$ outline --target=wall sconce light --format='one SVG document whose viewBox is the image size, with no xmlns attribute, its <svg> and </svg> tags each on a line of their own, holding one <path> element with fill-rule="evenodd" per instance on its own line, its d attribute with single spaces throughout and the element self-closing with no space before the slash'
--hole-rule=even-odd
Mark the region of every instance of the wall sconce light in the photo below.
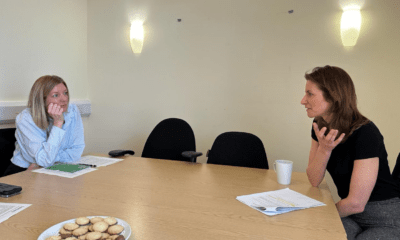
<svg viewBox="0 0 400 240">
<path fill-rule="evenodd" d="M 134 21 L 131 23 L 130 36 L 130 42 L 133 53 L 142 53 L 144 35 L 143 24 L 143 22 L 139 21 Z"/>
<path fill-rule="evenodd" d="M 348 10 L 344 10 L 344 11 L 341 18 L 341 37 L 343 46 L 355 46 L 359 36 L 361 24 L 361 14 L 359 9 L 350 9 Z"/>
</svg>

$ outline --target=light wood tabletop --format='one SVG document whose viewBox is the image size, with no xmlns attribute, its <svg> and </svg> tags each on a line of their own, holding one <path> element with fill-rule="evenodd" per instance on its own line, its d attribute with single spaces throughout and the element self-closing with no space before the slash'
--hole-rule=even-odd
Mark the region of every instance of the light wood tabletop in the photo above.
<svg viewBox="0 0 400 240">
<path fill-rule="evenodd" d="M 23 190 L 21 194 L 8 198 L 0 198 L 1 202 L 33 204 L 31 206 L 0 224 L 0 239 L 37 239 L 40 234 L 48 228 L 63 221 L 83 216 L 113 216 L 126 221 L 132 228 L 131 240 L 190 240 L 203 239 L 212 240 L 249 239 L 253 240 L 280 239 L 336 239 L 346 239 L 346 235 L 328 187 L 325 181 L 317 188 L 310 185 L 305 173 L 293 172 L 291 184 L 287 186 L 278 184 L 276 180 L 276 173 L 272 170 L 194 163 L 166 160 L 149 159 L 137 157 L 125 157 L 123 161 L 108 166 L 72 179 L 27 171 L 1 178 L 0 182 L 22 186 Z M 237 196 L 282 189 L 287 187 L 324 203 L 326 206 L 305 209 L 274 216 L 267 216 L 236 200 Z"/>
</svg>

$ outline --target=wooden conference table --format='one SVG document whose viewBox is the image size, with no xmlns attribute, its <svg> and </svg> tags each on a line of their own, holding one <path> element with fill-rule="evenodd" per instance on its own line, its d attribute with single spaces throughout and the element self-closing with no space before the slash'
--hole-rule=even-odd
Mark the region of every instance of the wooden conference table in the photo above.
<svg viewBox="0 0 400 240">
<path fill-rule="evenodd" d="M 207 164 L 200 164 L 166 160 L 149 159 L 137 157 L 125 157 L 124 161 L 113 164 L 72 179 L 26 171 L 18 174 L 0 178 L 0 182 L 23 186 L 22 193 L 7 199 L 1 198 L 1 202 L 33 204 L 31 206 L 0 224 L 0 239 L 37 239 L 40 234 L 48 228 L 63 221 L 83 216 L 112 216 L 125 220 L 132 228 L 131 240 L 190 240 L 203 239 L 212 240 L 249 239 L 253 240 L 276 239 L 335 239 L 333 240 L 346 239 L 346 234 L 325 180 L 318 189 L 309 184 L 305 173 L 293 173 L 291 184 L 287 187 L 324 203 L 328 206 L 305 209 L 274 216 L 267 216 L 236 200 L 237 196 L 286 188 L 287 186 L 278 184 L 274 170 L 267 170 Z"/>
</svg>

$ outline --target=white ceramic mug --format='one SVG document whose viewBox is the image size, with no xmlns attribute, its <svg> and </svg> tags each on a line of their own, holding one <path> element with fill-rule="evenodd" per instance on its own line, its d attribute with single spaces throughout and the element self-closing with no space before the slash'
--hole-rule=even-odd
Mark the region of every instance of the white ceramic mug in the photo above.
<svg viewBox="0 0 400 240">
<path fill-rule="evenodd" d="M 293 162 L 288 160 L 276 160 L 273 165 L 274 170 L 277 174 L 277 179 L 278 183 L 285 185 L 286 185 L 290 184 L 291 180 L 292 169 L 293 167 Z"/>
</svg>

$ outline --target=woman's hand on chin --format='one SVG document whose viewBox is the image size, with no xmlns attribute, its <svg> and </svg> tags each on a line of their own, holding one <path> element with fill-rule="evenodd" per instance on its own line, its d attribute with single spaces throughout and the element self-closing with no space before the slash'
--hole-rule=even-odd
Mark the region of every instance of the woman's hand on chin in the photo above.
<svg viewBox="0 0 400 240">
<path fill-rule="evenodd" d="M 64 124 L 63 108 L 56 104 L 50 103 L 48 106 L 48 114 L 52 117 L 54 121 L 54 125 L 60 128 L 62 128 L 63 122 Z"/>
</svg>

